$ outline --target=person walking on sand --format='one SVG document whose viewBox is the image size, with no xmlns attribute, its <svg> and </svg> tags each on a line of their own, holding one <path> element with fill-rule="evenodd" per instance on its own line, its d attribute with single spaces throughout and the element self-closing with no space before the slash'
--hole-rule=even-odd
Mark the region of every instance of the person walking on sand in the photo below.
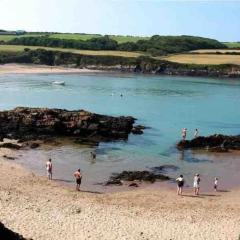
<svg viewBox="0 0 240 240">
<path fill-rule="evenodd" d="M 184 185 L 184 182 L 183 175 L 181 175 L 176 179 L 177 183 L 177 195 L 182 195 L 182 189 Z"/>
<path fill-rule="evenodd" d="M 52 180 L 52 172 L 53 168 L 52 165 L 52 161 L 50 158 L 46 163 L 46 167 L 48 179 L 51 180 Z"/>
<path fill-rule="evenodd" d="M 199 195 L 200 183 L 201 179 L 200 181 L 200 175 L 199 174 L 195 174 L 193 184 L 194 189 L 194 193 L 195 195 Z"/>
<path fill-rule="evenodd" d="M 197 138 L 199 134 L 199 133 L 198 129 L 195 129 L 194 136 L 194 138 Z"/>
<path fill-rule="evenodd" d="M 187 128 L 183 128 L 182 131 L 182 139 L 185 140 L 187 135 Z"/>
<path fill-rule="evenodd" d="M 218 189 L 218 179 L 219 178 L 215 177 L 214 182 L 214 189 L 217 193 Z"/>
<path fill-rule="evenodd" d="M 79 191 L 80 191 L 80 187 L 82 178 L 81 171 L 79 168 L 74 174 L 74 176 L 76 180 L 76 190 Z"/>
</svg>

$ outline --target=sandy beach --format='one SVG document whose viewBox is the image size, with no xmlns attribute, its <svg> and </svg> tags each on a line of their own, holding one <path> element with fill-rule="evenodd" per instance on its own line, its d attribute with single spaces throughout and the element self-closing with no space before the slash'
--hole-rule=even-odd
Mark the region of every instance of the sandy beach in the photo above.
<svg viewBox="0 0 240 240">
<path fill-rule="evenodd" d="M 0 63 L 0 74 L 28 74 L 47 73 L 47 74 L 54 73 L 83 73 L 100 72 L 102 71 L 96 70 L 83 69 L 66 67 L 54 66 L 53 67 L 45 65 L 24 64 L 5 64 L 1 65 Z"/>
<path fill-rule="evenodd" d="M 130 191 L 116 193 L 100 194 L 88 192 L 76 192 L 74 187 L 63 186 L 56 182 L 51 182 L 24 169 L 10 160 L 4 160 L 1 156 L 0 163 L 0 221 L 9 228 L 28 238 L 40 240 L 89 239 L 131 239 L 135 240 L 142 239 L 180 240 L 185 239 L 209 239 L 213 240 L 228 239 L 238 239 L 240 232 L 240 190 L 204 193 L 197 197 L 192 196 L 190 189 L 184 192 L 184 196 L 178 198 L 174 188 L 138 189 Z M 1 149 L 2 154 L 10 154 L 9 150 Z"/>
</svg>

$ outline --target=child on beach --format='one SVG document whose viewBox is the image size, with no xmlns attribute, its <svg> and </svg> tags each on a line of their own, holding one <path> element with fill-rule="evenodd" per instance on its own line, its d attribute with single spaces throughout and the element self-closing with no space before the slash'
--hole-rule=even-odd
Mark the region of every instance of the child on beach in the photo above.
<svg viewBox="0 0 240 240">
<path fill-rule="evenodd" d="M 194 189 L 194 193 L 195 195 L 199 195 L 200 183 L 201 179 L 200 181 L 200 175 L 199 174 L 195 174 L 193 184 Z"/>
<path fill-rule="evenodd" d="M 214 184 L 214 189 L 217 193 L 218 187 L 218 179 L 219 178 L 215 177 Z"/>
<path fill-rule="evenodd" d="M 52 180 L 52 162 L 50 158 L 46 163 L 46 167 L 48 179 L 51 180 Z"/>
<path fill-rule="evenodd" d="M 177 183 L 177 187 L 178 185 L 177 190 L 177 195 L 182 195 L 182 189 L 184 185 L 184 182 L 183 175 L 181 175 L 176 179 Z"/>
</svg>

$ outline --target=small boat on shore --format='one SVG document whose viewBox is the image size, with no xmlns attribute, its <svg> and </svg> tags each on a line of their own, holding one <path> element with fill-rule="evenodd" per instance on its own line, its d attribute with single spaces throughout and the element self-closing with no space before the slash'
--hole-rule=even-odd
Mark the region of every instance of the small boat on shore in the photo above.
<svg viewBox="0 0 240 240">
<path fill-rule="evenodd" d="M 63 85 L 61 86 L 65 85 L 65 81 L 56 81 L 52 82 L 52 84 L 57 85 Z"/>
</svg>

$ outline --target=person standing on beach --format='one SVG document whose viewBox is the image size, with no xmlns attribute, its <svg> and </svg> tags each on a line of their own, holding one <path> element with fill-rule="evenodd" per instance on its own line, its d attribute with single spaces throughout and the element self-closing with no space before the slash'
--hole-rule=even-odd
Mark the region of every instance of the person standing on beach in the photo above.
<svg viewBox="0 0 240 240">
<path fill-rule="evenodd" d="M 214 184 L 214 189 L 217 193 L 218 189 L 218 179 L 219 178 L 215 177 Z"/>
<path fill-rule="evenodd" d="M 197 138 L 199 134 L 199 133 L 198 129 L 195 129 L 194 136 L 194 138 Z"/>
<path fill-rule="evenodd" d="M 50 158 L 46 163 L 46 167 L 48 179 L 51 180 L 52 180 L 52 169 L 53 169 L 52 165 L 52 161 Z"/>
<path fill-rule="evenodd" d="M 182 195 L 182 189 L 184 185 L 184 182 L 183 175 L 181 175 L 176 179 L 178 187 L 177 188 L 177 195 Z"/>
<path fill-rule="evenodd" d="M 186 140 L 187 132 L 187 128 L 183 128 L 182 131 L 182 139 L 185 140 Z"/>
<path fill-rule="evenodd" d="M 193 184 L 194 189 L 194 193 L 195 195 L 199 195 L 200 184 L 201 178 L 200 180 L 200 175 L 199 174 L 195 174 Z"/>
<path fill-rule="evenodd" d="M 80 187 L 82 178 L 81 171 L 79 168 L 74 174 L 74 176 L 76 180 L 76 190 L 79 191 L 80 191 Z"/>
</svg>

